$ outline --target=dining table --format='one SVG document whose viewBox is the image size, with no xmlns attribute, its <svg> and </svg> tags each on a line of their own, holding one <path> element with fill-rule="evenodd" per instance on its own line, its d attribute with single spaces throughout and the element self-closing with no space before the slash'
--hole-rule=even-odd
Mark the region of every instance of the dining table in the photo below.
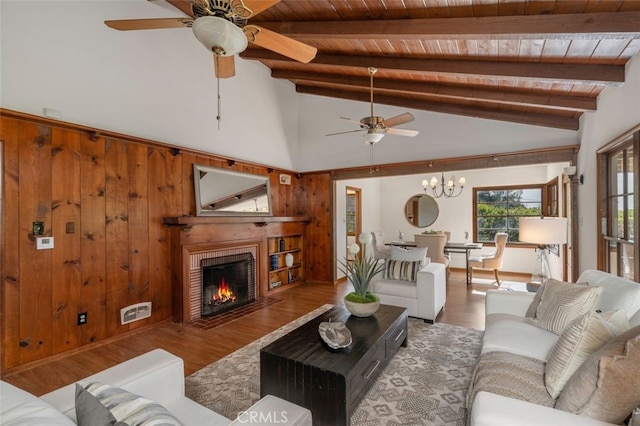
<svg viewBox="0 0 640 426">
<path fill-rule="evenodd" d="M 445 254 L 456 253 L 465 254 L 466 282 L 467 286 L 471 284 L 471 270 L 469 264 L 470 254 L 471 250 L 483 249 L 483 243 L 479 242 L 447 242 L 444 248 Z M 392 245 L 402 247 L 416 247 L 415 241 L 396 240 L 385 244 L 388 245 Z"/>
</svg>

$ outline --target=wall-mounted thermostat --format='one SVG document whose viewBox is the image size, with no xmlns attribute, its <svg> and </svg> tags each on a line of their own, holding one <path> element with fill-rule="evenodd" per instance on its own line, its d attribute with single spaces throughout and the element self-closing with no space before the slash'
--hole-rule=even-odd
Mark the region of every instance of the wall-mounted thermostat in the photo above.
<svg viewBox="0 0 640 426">
<path fill-rule="evenodd" d="M 37 238 L 36 239 L 36 246 L 37 250 L 42 250 L 53 249 L 54 247 L 54 238 L 52 237 L 39 237 Z"/>
</svg>

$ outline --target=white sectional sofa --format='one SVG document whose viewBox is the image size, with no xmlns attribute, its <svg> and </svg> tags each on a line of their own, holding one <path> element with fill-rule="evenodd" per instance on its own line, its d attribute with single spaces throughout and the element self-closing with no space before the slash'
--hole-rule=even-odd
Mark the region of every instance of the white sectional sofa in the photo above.
<svg viewBox="0 0 640 426">
<path fill-rule="evenodd" d="M 587 408 L 581 408 L 581 415 L 559 409 L 560 400 L 573 398 L 568 392 L 576 388 L 567 384 L 556 399 L 549 396 L 546 407 L 521 396 L 525 383 L 519 383 L 506 373 L 502 379 L 504 388 L 512 387 L 519 397 L 508 396 L 494 392 L 491 386 L 479 389 L 474 387 L 486 383 L 487 375 L 510 367 L 497 361 L 512 354 L 528 363 L 526 368 L 531 368 L 533 376 L 538 375 L 545 390 L 545 369 L 551 353 L 561 334 L 548 331 L 524 320 L 534 298 L 534 293 L 498 290 L 489 290 L 486 297 L 486 324 L 479 364 L 485 366 L 484 377 L 478 366 L 472 378 L 468 398 L 469 424 L 473 426 L 518 425 L 541 425 L 584 426 L 613 424 L 586 416 Z M 595 312 L 623 311 L 627 315 L 629 331 L 621 334 L 633 336 L 629 339 L 636 346 L 635 365 L 638 372 L 637 354 L 640 349 L 640 292 L 640 284 L 599 271 L 591 270 L 582 273 L 576 282 L 599 287 L 599 294 L 595 299 Z M 640 403 L 640 380 L 636 377 L 630 379 L 631 393 L 635 392 L 636 404 Z M 592 365 L 600 365 L 599 353 L 605 353 L 605 344 L 600 352 L 592 353 Z M 579 369 L 569 375 L 569 381 L 579 374 Z M 587 364 L 588 357 L 581 365 Z M 602 386 L 598 380 L 596 387 Z M 491 362 L 495 365 L 487 367 Z"/>
<path fill-rule="evenodd" d="M 158 403 L 174 416 L 183 425 L 201 426 L 255 424 L 267 425 L 276 422 L 282 425 L 311 426 L 312 420 L 310 410 L 270 395 L 263 398 L 233 421 L 214 412 L 190 399 L 185 396 L 184 368 L 182 359 L 162 349 L 156 349 L 85 378 L 79 383 L 99 382 L 120 388 Z M 39 398 L 8 383 L 0 381 L 0 424 L 5 425 L 45 425 L 49 426 L 66 425 L 73 425 L 77 423 L 75 394 L 76 388 L 74 383 L 44 395 Z"/>
</svg>

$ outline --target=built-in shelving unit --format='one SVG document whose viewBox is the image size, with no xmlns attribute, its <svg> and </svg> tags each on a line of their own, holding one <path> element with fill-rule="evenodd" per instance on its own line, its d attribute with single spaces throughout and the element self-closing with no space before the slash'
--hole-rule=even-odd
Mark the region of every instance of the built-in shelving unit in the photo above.
<svg viewBox="0 0 640 426">
<path fill-rule="evenodd" d="M 295 235 L 268 237 L 269 273 L 269 291 L 282 286 L 298 282 L 304 279 L 303 239 L 300 233 Z M 287 257 L 291 258 L 290 266 L 287 265 Z"/>
</svg>

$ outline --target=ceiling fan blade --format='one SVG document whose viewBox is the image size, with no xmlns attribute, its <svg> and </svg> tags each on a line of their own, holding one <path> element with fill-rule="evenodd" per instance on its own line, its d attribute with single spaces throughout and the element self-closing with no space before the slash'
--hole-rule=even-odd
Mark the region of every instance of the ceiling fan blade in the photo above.
<svg viewBox="0 0 640 426">
<path fill-rule="evenodd" d="M 359 121 L 354 120 L 346 117 L 340 117 L 340 118 L 357 124 L 361 126 L 363 126 L 361 122 Z"/>
<path fill-rule="evenodd" d="M 193 19 L 185 17 L 183 18 L 168 18 L 146 19 L 118 20 L 114 20 L 104 21 L 105 25 L 111 28 L 122 31 L 155 29 L 180 28 L 186 27 Z"/>
<path fill-rule="evenodd" d="M 246 25 L 243 29 L 247 35 L 249 41 L 259 46 L 303 63 L 307 63 L 314 59 L 317 52 L 316 48 L 288 37 L 255 25 Z"/>
<path fill-rule="evenodd" d="M 223 56 L 214 54 L 214 68 L 216 77 L 221 78 L 227 78 L 235 76 L 235 67 L 234 56 Z"/>
<path fill-rule="evenodd" d="M 354 130 L 348 131 L 334 133 L 324 135 L 326 136 L 331 136 L 343 134 L 354 133 L 358 132 L 362 132 L 362 129 L 357 129 L 359 130 Z"/>
<path fill-rule="evenodd" d="M 413 137 L 417 136 L 420 132 L 416 130 L 403 129 L 393 128 L 387 128 L 386 133 L 393 135 L 396 135 Z"/>
<path fill-rule="evenodd" d="M 176 8 L 184 13 L 189 16 L 194 17 L 192 5 L 192 1 L 186 0 L 166 0 L 167 2 Z"/>
<path fill-rule="evenodd" d="M 392 117 L 383 121 L 383 124 L 387 127 L 392 127 L 413 121 L 415 120 L 414 116 L 410 113 L 407 112 L 394 117 Z"/>
<path fill-rule="evenodd" d="M 243 2 L 246 8 L 253 12 L 252 17 L 258 14 L 280 2 L 280 0 L 244 0 Z"/>
</svg>

